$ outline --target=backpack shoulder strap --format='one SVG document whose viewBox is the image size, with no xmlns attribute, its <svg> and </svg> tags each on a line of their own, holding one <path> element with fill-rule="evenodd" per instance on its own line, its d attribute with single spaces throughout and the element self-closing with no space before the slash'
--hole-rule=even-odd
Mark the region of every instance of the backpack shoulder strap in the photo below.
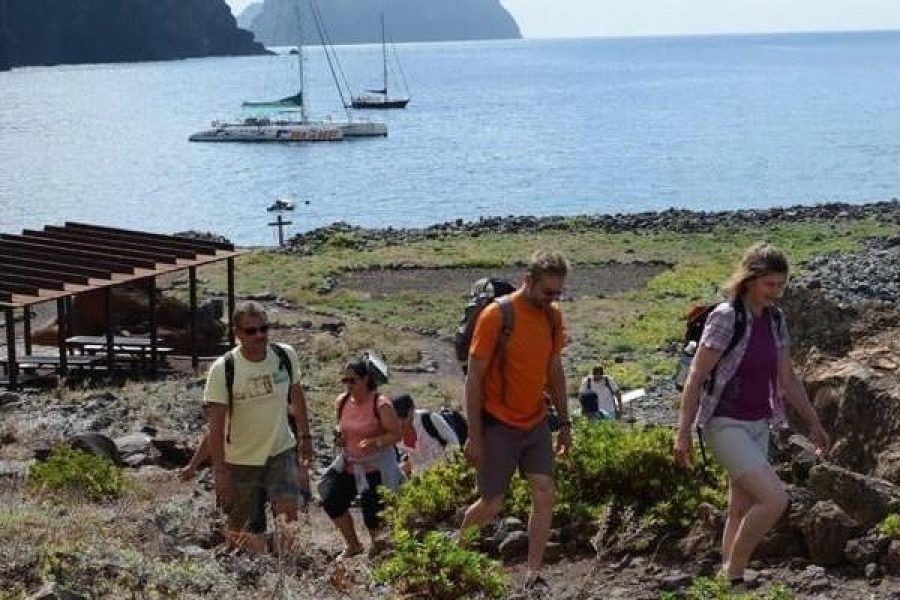
<svg viewBox="0 0 900 600">
<path fill-rule="evenodd" d="M 430 412 L 424 412 L 421 416 L 423 427 L 430 436 L 438 441 L 442 446 L 446 446 L 447 442 L 440 434 L 437 430 L 432 420 Z"/>
<path fill-rule="evenodd" d="M 345 392 L 339 399 L 336 411 L 336 425 L 339 425 L 342 414 L 345 406 L 350 397 L 350 392 Z"/>
<path fill-rule="evenodd" d="M 604 375 L 604 383 L 607 388 L 612 396 L 615 397 L 615 392 L 609 379 L 609 377 Z"/>
<path fill-rule="evenodd" d="M 731 339 L 722 356 L 724 356 L 731 352 L 738 344 L 746 331 L 747 323 L 747 319 L 745 307 L 743 302 L 739 297 L 730 303 L 734 311 L 734 325 Z"/>
<path fill-rule="evenodd" d="M 506 365 L 506 346 L 513 329 L 515 317 L 511 297 L 507 295 L 496 300 L 501 309 L 502 321 L 501 330 L 496 344 L 495 355 L 498 361 L 498 366 L 501 376 L 501 394 L 503 405 L 507 404 Z"/>
<path fill-rule="evenodd" d="M 225 380 L 228 403 L 228 424 L 226 436 L 226 442 L 230 444 L 231 438 L 232 417 L 233 409 L 234 397 L 235 361 L 232 349 L 225 354 L 224 359 Z"/>
<path fill-rule="evenodd" d="M 279 362 L 279 370 L 286 370 L 288 374 L 289 385 L 288 388 L 287 402 L 290 403 L 290 389 L 293 384 L 293 368 L 287 351 L 279 343 L 271 343 L 270 348 L 278 358 Z"/>
</svg>

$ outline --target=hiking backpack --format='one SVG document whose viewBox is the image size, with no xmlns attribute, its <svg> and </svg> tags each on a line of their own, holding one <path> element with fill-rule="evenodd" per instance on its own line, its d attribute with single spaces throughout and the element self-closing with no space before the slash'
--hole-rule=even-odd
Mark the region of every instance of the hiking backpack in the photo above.
<svg viewBox="0 0 900 600">
<path fill-rule="evenodd" d="M 695 353 L 686 352 L 692 342 L 694 348 L 698 348 L 708 317 L 720 303 L 706 305 L 699 305 L 692 308 L 687 315 L 687 324 L 683 340 L 684 346 L 683 355 L 688 367 Z M 722 353 L 719 362 L 735 348 L 746 333 L 747 325 L 746 310 L 743 302 L 740 297 L 728 302 L 734 307 L 734 326 L 730 341 Z M 781 312 L 777 307 L 773 307 L 773 315 L 776 331 L 780 332 L 782 325 L 782 317 Z M 718 363 L 712 371 L 704 384 L 710 391 L 714 388 Z"/>
<path fill-rule="evenodd" d="M 235 359 L 232 350 L 225 354 L 224 362 L 225 374 L 225 379 L 228 401 L 228 414 L 229 418 L 226 440 L 230 444 L 231 434 L 231 418 L 233 411 L 233 403 L 234 395 L 233 391 L 235 374 Z M 279 370 L 286 370 L 288 374 L 289 385 L 288 390 L 287 403 L 290 403 L 290 388 L 293 383 L 293 370 L 290 359 L 286 350 L 276 343 L 272 343 L 268 346 L 278 358 L 279 366 Z"/>
<path fill-rule="evenodd" d="M 484 278 L 477 281 L 473 286 L 470 293 L 470 299 L 465 308 L 464 316 L 460 322 L 455 338 L 455 347 L 456 355 L 464 373 L 467 369 L 468 355 L 476 323 L 483 310 L 491 303 L 514 292 L 516 288 L 510 283 L 504 280 L 492 278 Z M 511 328 L 511 321 L 507 324 L 508 318 L 504 310 L 504 332 Z"/>
<path fill-rule="evenodd" d="M 465 418 L 460 411 L 445 407 L 436 412 L 454 431 L 461 447 L 465 443 L 468 438 L 468 426 Z M 422 414 L 422 424 L 427 433 L 445 447 L 449 441 L 441 436 L 434 424 L 432 418 L 432 413 L 426 412 Z"/>
</svg>

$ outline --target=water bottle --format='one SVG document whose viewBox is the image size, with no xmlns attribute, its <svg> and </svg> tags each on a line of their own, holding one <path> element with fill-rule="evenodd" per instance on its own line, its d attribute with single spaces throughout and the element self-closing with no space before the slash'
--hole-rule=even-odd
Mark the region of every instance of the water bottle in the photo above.
<svg viewBox="0 0 900 600">
<path fill-rule="evenodd" d="M 679 358 L 678 366 L 674 380 L 677 389 L 682 390 L 687 379 L 690 369 L 697 347 L 697 342 L 692 340 L 682 349 L 681 355 Z"/>
</svg>

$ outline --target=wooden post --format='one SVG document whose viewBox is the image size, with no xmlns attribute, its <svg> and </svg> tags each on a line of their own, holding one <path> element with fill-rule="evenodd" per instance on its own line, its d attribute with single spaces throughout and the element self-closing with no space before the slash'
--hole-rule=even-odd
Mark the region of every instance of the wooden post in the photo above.
<svg viewBox="0 0 900 600">
<path fill-rule="evenodd" d="M 66 346 L 67 332 L 67 319 L 65 309 L 65 301 L 62 297 L 56 300 L 57 314 L 57 329 L 58 347 L 60 362 L 59 368 L 61 376 L 66 376 L 68 372 L 67 361 L 68 354 Z"/>
<path fill-rule="evenodd" d="M 24 306 L 23 328 L 24 346 L 25 355 L 31 355 L 32 353 L 31 319 L 31 315 L 30 306 Z"/>
<path fill-rule="evenodd" d="M 114 329 L 112 307 L 112 287 L 106 287 L 104 290 L 104 300 L 106 331 L 106 342 L 107 362 L 108 372 L 112 372 L 114 368 Z"/>
<path fill-rule="evenodd" d="M 7 365 L 8 387 L 12 390 L 17 389 L 18 379 L 18 366 L 16 362 L 16 340 L 14 316 L 14 309 L 8 307 L 5 311 L 5 321 L 7 341 Z"/>
<path fill-rule="evenodd" d="M 232 348 L 235 346 L 235 342 L 233 316 L 236 307 L 235 300 L 235 262 L 233 257 L 227 258 L 227 285 L 228 289 L 227 294 L 227 312 L 228 334 L 229 347 Z"/>
<path fill-rule="evenodd" d="M 189 268 L 189 284 L 190 306 L 190 327 L 191 349 L 191 361 L 192 369 L 196 372 L 199 367 L 199 362 L 197 338 L 197 322 L 196 318 L 197 306 L 197 292 L 196 269 L 195 265 Z"/>
<path fill-rule="evenodd" d="M 150 277 L 147 281 L 150 339 L 150 372 L 154 377 L 157 373 L 158 343 L 158 326 L 156 316 L 156 290 L 155 277 Z"/>
</svg>

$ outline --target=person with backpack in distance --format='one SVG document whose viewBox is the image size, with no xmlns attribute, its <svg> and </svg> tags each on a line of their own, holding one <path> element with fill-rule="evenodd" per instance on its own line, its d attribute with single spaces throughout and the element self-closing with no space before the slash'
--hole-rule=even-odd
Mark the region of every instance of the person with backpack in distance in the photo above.
<svg viewBox="0 0 900 600">
<path fill-rule="evenodd" d="M 788 264 L 784 253 L 769 244 L 759 243 L 748 249 L 724 288 L 726 300 L 707 312 L 700 339 L 682 392 L 679 423 L 674 449 L 675 461 L 688 468 L 691 460 L 692 428 L 697 428 L 702 450 L 704 440 L 728 473 L 729 502 L 722 543 L 722 573 L 735 584 L 742 583 L 746 566 L 755 548 L 784 512 L 789 501 L 785 488 L 768 461 L 769 425 L 783 425 L 785 420 L 784 397 L 807 424 L 811 438 L 820 452 L 828 452 L 830 441 L 794 369 L 790 355 L 790 339 L 783 312 L 775 304 L 784 291 L 788 275 Z"/>
<path fill-rule="evenodd" d="M 382 538 L 380 513 L 383 509 L 383 503 L 378 492 L 380 485 L 396 491 L 404 478 L 397 461 L 395 445 L 401 438 L 399 420 L 390 399 L 378 391 L 378 384 L 386 382 L 387 374 L 367 355 L 349 362 L 344 369 L 341 381 L 347 389 L 335 399 L 336 417 L 335 444 L 339 449 L 338 455 L 320 480 L 318 489 L 325 510 L 344 539 L 345 547 L 337 559 L 342 560 L 361 553 L 364 548 L 357 535 L 349 509 L 356 496 L 360 496 L 363 518 L 372 542 L 370 553 L 374 555 L 383 549 L 385 542 Z"/>
<path fill-rule="evenodd" d="M 209 423 L 208 446 L 217 497 L 227 509 L 227 538 L 231 544 L 261 553 L 266 549 L 265 538 L 249 528 L 259 496 L 263 491 L 271 502 L 274 514 L 292 521 L 297 519 L 298 497 L 301 491 L 298 482 L 298 468 L 307 468 L 313 456 L 306 401 L 300 379 L 299 361 L 293 348 L 287 345 L 269 343 L 267 318 L 264 308 L 256 302 L 243 302 L 237 306 L 233 316 L 235 335 L 241 344 L 213 362 L 209 370 L 204 395 Z M 285 399 L 290 398 L 291 409 L 300 438 L 300 454 L 295 449 L 297 443 L 289 425 Z"/>
<path fill-rule="evenodd" d="M 582 415 L 591 420 L 621 419 L 623 415 L 622 404 L 622 396 L 620 388 L 609 376 L 605 375 L 605 368 L 601 365 L 594 367 L 591 373 L 583 378 L 579 390 L 579 401 L 581 405 Z"/>
<path fill-rule="evenodd" d="M 400 423 L 402 437 L 397 446 L 404 455 L 400 465 L 406 476 L 421 472 L 446 457 L 448 451 L 460 447 L 459 435 L 443 416 L 444 411 L 431 411 L 416 409 L 412 398 L 407 394 L 402 394 L 391 400 Z"/>
<path fill-rule="evenodd" d="M 565 338 L 561 314 L 556 302 L 562 294 L 569 266 L 562 254 L 552 251 L 538 251 L 532 256 L 522 287 L 488 304 L 478 316 L 471 342 L 465 386 L 466 409 L 470 435 L 464 447 L 465 456 L 475 465 L 480 498 L 465 511 L 461 530 L 486 524 L 499 514 L 514 471 L 518 467 L 531 489 L 532 509 L 528 529 L 526 589 L 538 589 L 548 585 L 540 575 L 544 552 L 549 536 L 555 492 L 553 479 L 554 453 L 543 391 L 548 387 L 559 418 L 557 453 L 567 453 L 571 444 L 571 423 L 568 412 L 565 377 L 560 355 Z"/>
</svg>

